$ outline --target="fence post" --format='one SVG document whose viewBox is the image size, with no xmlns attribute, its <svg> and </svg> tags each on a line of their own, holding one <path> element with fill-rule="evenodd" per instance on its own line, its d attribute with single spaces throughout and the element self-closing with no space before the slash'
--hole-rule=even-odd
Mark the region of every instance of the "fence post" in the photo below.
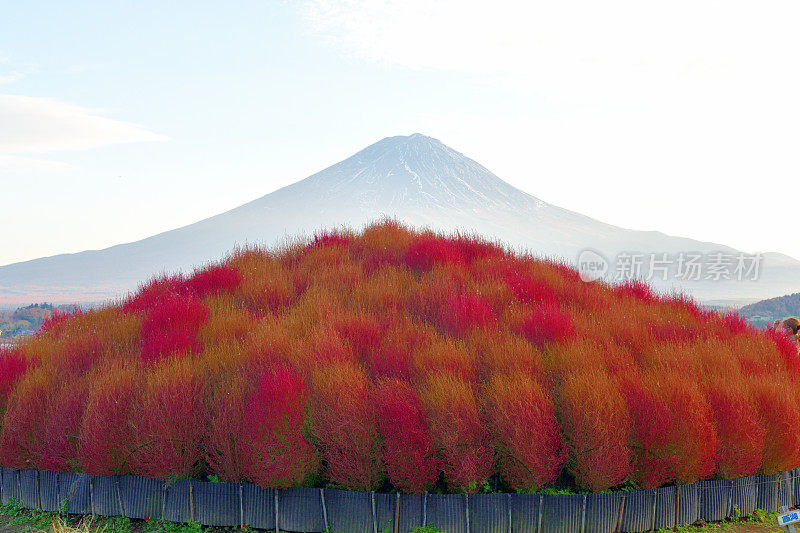
<svg viewBox="0 0 800 533">
<path fill-rule="evenodd" d="M 587 500 L 587 494 L 585 493 L 583 494 L 582 509 L 582 516 L 581 529 L 581 533 L 585 533 L 586 527 Z"/>
<path fill-rule="evenodd" d="M 119 508 L 122 516 L 127 516 L 127 514 L 122 501 L 121 496 L 121 492 L 119 480 L 119 477 L 117 477 L 114 484 L 116 489 L 116 494 Z M 163 519 L 163 513 L 162 516 Z"/>
<path fill-rule="evenodd" d="M 92 515 L 96 515 L 94 508 L 94 495 L 93 491 L 94 485 L 94 478 L 95 477 L 91 476 L 88 479 L 89 483 L 90 503 L 90 510 Z"/>
<path fill-rule="evenodd" d="M 190 517 L 190 521 L 194 522 L 195 520 L 194 504 L 193 491 L 193 483 L 190 479 L 189 484 L 189 503 Z"/>
<path fill-rule="evenodd" d="M 375 493 L 374 491 L 371 491 L 371 501 L 372 513 L 373 529 L 373 533 L 378 533 L 377 528 L 376 506 Z"/>
<path fill-rule="evenodd" d="M 657 505 L 658 492 L 654 489 L 653 490 L 653 497 L 652 514 L 651 529 L 655 530 L 656 513 Z"/>
<path fill-rule="evenodd" d="M 542 519 L 543 495 L 539 495 L 538 517 L 537 524 L 537 533 L 541 531 L 542 521 Z"/>
<path fill-rule="evenodd" d="M 507 496 L 507 500 L 508 520 L 508 532 L 511 533 L 512 529 L 512 495 L 509 493 Z"/>
<path fill-rule="evenodd" d="M 758 501 L 758 497 L 759 491 L 760 482 L 759 481 L 755 481 L 754 483 L 755 487 L 755 496 L 756 502 Z"/>
<path fill-rule="evenodd" d="M 734 488 L 734 481 L 730 479 L 729 486 L 729 492 L 727 509 L 727 516 L 731 515 L 733 511 L 733 506 L 732 495 Z"/>
<path fill-rule="evenodd" d="M 623 494 L 620 501 L 620 508 L 619 510 L 617 523 L 614 530 L 616 532 L 618 532 L 621 526 L 621 523 L 623 516 L 625 504 L 625 495 Z"/>
<path fill-rule="evenodd" d="M 427 526 L 427 491 L 425 491 L 423 501 L 423 519 L 422 526 L 423 528 Z"/>
<path fill-rule="evenodd" d="M 466 515 L 466 529 L 467 533 L 470 533 L 470 526 L 469 505 L 469 496 L 468 494 L 464 494 L 465 503 Z"/>
<path fill-rule="evenodd" d="M 275 527 L 276 533 L 280 533 L 279 522 L 279 500 L 278 491 L 276 488 L 274 491 L 274 505 L 275 523 Z"/>
<path fill-rule="evenodd" d="M 675 513 L 675 520 L 674 527 L 677 529 L 680 518 L 679 519 L 680 507 L 680 490 L 681 486 L 676 484 L 676 490 Z"/>
<path fill-rule="evenodd" d="M 400 508 L 400 493 L 398 491 L 396 497 L 395 519 L 393 533 L 399 533 Z"/>
<path fill-rule="evenodd" d="M 328 517 L 327 512 L 326 502 L 323 488 L 320 488 L 319 490 L 322 508 L 323 514 L 323 518 L 326 531 L 329 529 Z"/>
<path fill-rule="evenodd" d="M 245 526 L 244 519 L 243 496 L 243 484 L 239 483 L 238 489 L 239 495 L 239 500 L 240 522 L 240 526 L 243 530 Z"/>
</svg>

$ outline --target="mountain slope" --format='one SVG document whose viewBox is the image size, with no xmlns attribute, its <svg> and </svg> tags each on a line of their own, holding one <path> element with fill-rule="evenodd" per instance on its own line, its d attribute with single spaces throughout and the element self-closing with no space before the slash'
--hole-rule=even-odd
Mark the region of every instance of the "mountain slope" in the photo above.
<svg viewBox="0 0 800 533">
<path fill-rule="evenodd" d="M 746 318 L 752 323 L 760 327 L 771 326 L 775 320 L 782 320 L 787 318 L 800 316 L 800 293 L 795 293 L 764 300 L 747 305 L 738 310 L 739 314 Z"/>
<path fill-rule="evenodd" d="M 320 228 L 346 224 L 356 227 L 383 216 L 393 216 L 408 224 L 442 230 L 475 231 L 537 254 L 559 256 L 574 261 L 581 249 L 592 248 L 611 258 L 621 251 L 668 253 L 690 252 L 735 254 L 731 248 L 653 232 L 627 230 L 548 204 L 510 185 L 473 160 L 435 140 L 419 134 L 414 135 L 385 138 L 349 158 L 303 180 L 224 213 L 175 230 L 165 232 L 143 240 L 96 251 L 60 255 L 0 267 L 0 304 L 14 304 L 32 301 L 95 301 L 123 294 L 154 273 L 188 268 L 222 256 L 237 244 L 252 243 L 274 244 L 285 237 L 311 233 Z M 800 273 L 800 261 L 772 253 L 766 257 L 759 283 L 701 282 L 684 286 L 699 298 L 759 298 L 791 292 Z"/>
</svg>

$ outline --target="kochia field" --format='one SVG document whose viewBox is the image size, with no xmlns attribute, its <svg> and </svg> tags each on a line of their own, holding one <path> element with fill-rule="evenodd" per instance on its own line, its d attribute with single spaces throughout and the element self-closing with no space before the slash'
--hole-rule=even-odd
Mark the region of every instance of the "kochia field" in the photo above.
<svg viewBox="0 0 800 533">
<path fill-rule="evenodd" d="M 265 487 L 335 486 L 358 490 L 444 491 L 534 491 L 546 486 L 597 491 L 630 484 L 643 488 L 788 470 L 800 466 L 800 360 L 794 341 L 781 333 L 757 331 L 737 316 L 710 312 L 683 296 L 654 294 L 644 283 L 585 283 L 570 266 L 521 254 L 476 237 L 412 231 L 393 221 L 382 221 L 359 232 L 333 231 L 274 250 L 244 248 L 191 274 L 158 276 L 124 299 L 97 309 L 53 317 L 35 334 L 0 352 L 0 466 L 172 478 L 247 480 Z"/>
</svg>

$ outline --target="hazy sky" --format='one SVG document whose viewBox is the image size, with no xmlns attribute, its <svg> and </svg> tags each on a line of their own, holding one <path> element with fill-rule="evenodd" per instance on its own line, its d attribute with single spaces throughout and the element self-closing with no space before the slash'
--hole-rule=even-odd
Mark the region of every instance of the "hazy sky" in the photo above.
<svg viewBox="0 0 800 533">
<path fill-rule="evenodd" d="M 0 264 L 132 241 L 222 212 L 312 174 L 387 136 L 420 132 L 436 137 L 488 167 L 500 177 L 541 199 L 624 227 L 650 229 L 728 244 L 747 251 L 780 251 L 800 258 L 800 239 L 796 238 L 800 157 L 800 3 L 738 1 L 474 2 L 451 0 L 258 2 L 156 1 L 0 1 Z"/>
</svg>

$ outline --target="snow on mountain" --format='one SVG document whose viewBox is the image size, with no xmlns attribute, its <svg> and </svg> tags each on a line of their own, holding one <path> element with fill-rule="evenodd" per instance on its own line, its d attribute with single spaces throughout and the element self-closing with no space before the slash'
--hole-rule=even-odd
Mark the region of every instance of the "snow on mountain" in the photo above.
<svg viewBox="0 0 800 533">
<path fill-rule="evenodd" d="M 0 304 L 8 305 L 38 301 L 97 301 L 121 295 L 151 275 L 164 271 L 185 270 L 222 256 L 237 244 L 256 243 L 272 245 L 289 236 L 308 235 L 321 228 L 348 225 L 355 228 L 386 215 L 410 224 L 440 230 L 474 232 L 541 255 L 558 256 L 574 262 L 582 249 L 591 248 L 610 258 L 621 252 L 677 254 L 687 252 L 736 254 L 732 248 L 653 232 L 629 230 L 613 226 L 542 201 L 506 183 L 478 163 L 432 138 L 416 134 L 385 138 L 349 158 L 303 180 L 224 213 L 193 224 L 138 241 L 101 250 L 59 255 L 0 267 Z M 701 299 L 757 299 L 797 291 L 800 262 L 779 254 L 767 254 L 761 266 L 762 276 L 758 282 L 687 282 L 680 287 Z"/>
</svg>

